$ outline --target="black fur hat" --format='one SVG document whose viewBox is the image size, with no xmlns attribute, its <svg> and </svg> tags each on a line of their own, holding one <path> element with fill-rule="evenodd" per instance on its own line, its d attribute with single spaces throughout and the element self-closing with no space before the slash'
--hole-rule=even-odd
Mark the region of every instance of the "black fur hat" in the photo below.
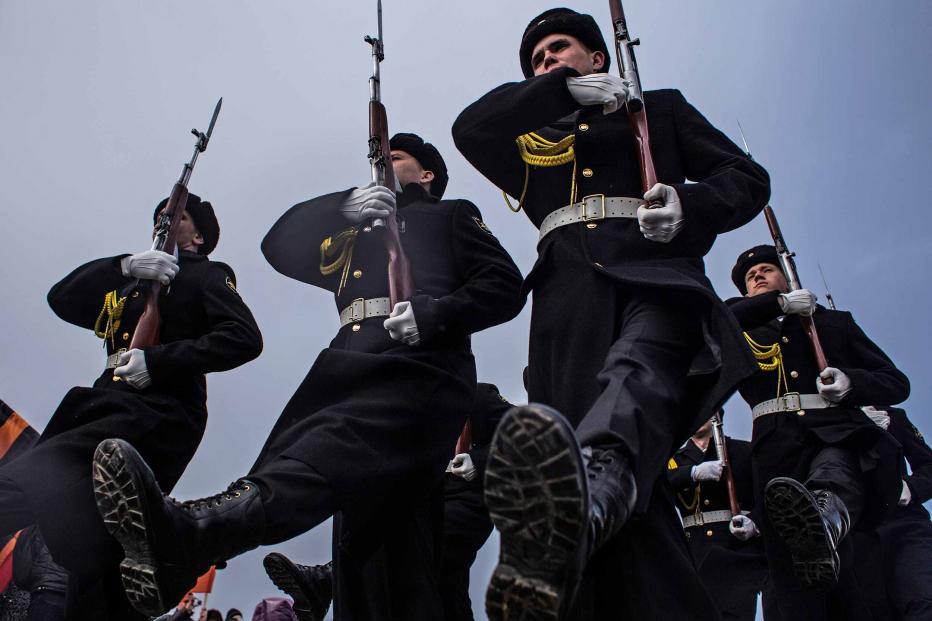
<svg viewBox="0 0 932 621">
<path fill-rule="evenodd" d="M 189 193 L 185 209 L 193 221 L 198 231 L 202 235 L 204 242 L 199 248 L 199 254 L 208 255 L 214 250 L 218 242 L 220 231 L 218 222 L 211 203 L 202 200 L 197 195 Z M 157 222 L 159 213 L 166 207 L 169 199 L 165 198 L 157 204 L 153 217 L 153 224 Z"/>
<path fill-rule="evenodd" d="M 736 263 L 731 272 L 731 279 L 742 295 L 747 295 L 747 289 L 745 277 L 749 269 L 754 266 L 761 263 L 769 263 L 780 267 L 780 262 L 774 245 L 759 245 L 745 251 L 738 256 Z"/>
<path fill-rule="evenodd" d="M 404 151 L 416 159 L 424 169 L 433 172 L 434 178 L 431 184 L 430 194 L 438 198 L 442 198 L 449 180 L 446 165 L 438 150 L 431 144 L 426 142 L 420 137 L 412 133 L 396 133 L 390 140 L 390 149 Z"/>
<path fill-rule="evenodd" d="M 610 56 L 604 39 L 598 25 L 591 15 L 581 14 L 567 8 L 555 8 L 544 12 L 531 20 L 523 34 L 519 50 L 519 59 L 525 78 L 529 78 L 534 74 L 531 62 L 531 55 L 538 42 L 545 37 L 551 34 L 557 33 L 570 35 L 576 38 L 592 51 L 601 51 L 605 56 L 605 61 L 600 71 L 607 72 L 610 66 Z"/>
</svg>

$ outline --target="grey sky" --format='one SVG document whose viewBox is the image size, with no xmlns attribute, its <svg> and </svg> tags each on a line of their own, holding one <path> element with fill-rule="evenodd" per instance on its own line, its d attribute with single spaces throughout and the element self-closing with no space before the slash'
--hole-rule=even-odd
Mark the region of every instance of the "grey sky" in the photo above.
<svg viewBox="0 0 932 621">
<path fill-rule="evenodd" d="M 216 205 L 223 230 L 214 258 L 230 263 L 265 336 L 265 354 L 245 367 L 209 378 L 211 416 L 206 438 L 175 493 L 182 499 L 214 492 L 247 470 L 279 412 L 339 325 L 330 295 L 276 274 L 259 253 L 259 240 L 282 212 L 302 199 L 366 182 L 368 47 L 361 38 L 375 30 L 374 1 L 340 3 L 273 1 L 68 2 L 4 0 L 0 3 L 0 206 L 0 261 L 4 299 L 0 315 L 0 396 L 41 429 L 68 387 L 92 382 L 104 363 L 98 339 L 55 318 L 44 300 L 50 286 L 80 263 L 93 258 L 147 248 L 153 204 L 167 194 L 194 146 L 190 127 L 204 128 L 217 97 L 225 99 L 213 140 L 195 170 L 190 189 Z M 678 87 L 713 123 L 737 140 L 736 119 L 741 119 L 755 156 L 773 176 L 773 202 L 790 245 L 797 251 L 803 282 L 822 294 L 816 263 L 821 262 L 839 307 L 852 310 L 860 324 L 914 382 L 907 409 L 919 428 L 932 432 L 932 390 L 926 380 L 929 349 L 930 219 L 926 195 L 932 140 L 929 114 L 932 5 L 921 0 L 828 2 L 628 1 L 625 6 L 631 31 L 644 42 L 637 52 L 644 88 Z M 533 262 L 535 233 L 525 217 L 508 212 L 498 192 L 456 153 L 448 130 L 462 107 L 501 82 L 520 79 L 516 47 L 527 20 L 553 4 L 536 2 L 385 0 L 386 61 L 383 67 L 383 94 L 392 131 L 415 131 L 439 146 L 451 171 L 447 196 L 470 198 L 525 272 Z M 480 378 L 497 384 L 510 400 L 522 402 L 521 372 L 526 360 L 528 308 L 517 320 L 474 338 Z M 261 572 L 263 549 L 236 559 L 218 576 L 212 605 L 250 610 L 260 598 L 277 593 Z M 725 298 L 735 293 L 727 275 L 737 252 L 768 239 L 762 219 L 720 238 L 706 262 L 711 279 Z M 328 525 L 279 548 L 311 563 L 330 557 Z M 481 620 L 481 596 L 494 559 L 493 540 L 474 567 L 474 602 Z M 735 436 L 748 437 L 750 425 L 744 404 L 729 407 L 728 428 Z M 593 14 L 608 33 L 608 10 L 603 1 L 573 2 L 572 7 Z"/>
</svg>

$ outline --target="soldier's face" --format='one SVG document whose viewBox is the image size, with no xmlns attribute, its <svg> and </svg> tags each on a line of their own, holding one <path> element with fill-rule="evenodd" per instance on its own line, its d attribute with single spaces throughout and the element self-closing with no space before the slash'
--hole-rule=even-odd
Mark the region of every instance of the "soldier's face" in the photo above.
<svg viewBox="0 0 932 621">
<path fill-rule="evenodd" d="M 788 289 L 788 284 L 782 272 L 778 266 L 770 263 L 760 263 L 750 268 L 747 272 L 745 278 L 745 282 L 747 290 L 747 297 L 751 297 L 773 291 L 778 291 L 784 294 Z"/>
<path fill-rule="evenodd" d="M 426 187 L 424 188 L 429 190 L 429 185 L 434 177 L 434 173 L 423 168 L 416 158 L 404 151 L 396 150 L 391 150 L 392 163 L 396 178 L 401 188 L 410 183 L 416 183 Z"/>
<path fill-rule="evenodd" d="M 605 59 L 603 52 L 590 50 L 576 38 L 570 35 L 555 33 L 542 38 L 534 48 L 531 54 L 531 65 L 535 76 L 550 72 L 565 66 L 573 68 L 582 75 L 587 75 L 599 70 L 603 67 Z"/>
<path fill-rule="evenodd" d="M 186 209 L 183 213 L 177 230 L 176 243 L 179 249 L 185 250 L 193 252 L 198 252 L 198 247 L 204 243 L 204 238 L 198 230 Z M 165 211 L 164 207 L 159 216 Z"/>
</svg>

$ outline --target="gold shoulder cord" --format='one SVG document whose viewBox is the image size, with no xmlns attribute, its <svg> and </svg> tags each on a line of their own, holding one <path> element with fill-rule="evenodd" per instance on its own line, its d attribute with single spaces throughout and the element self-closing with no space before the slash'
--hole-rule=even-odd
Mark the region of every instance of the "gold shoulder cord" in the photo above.
<svg viewBox="0 0 932 621">
<path fill-rule="evenodd" d="M 124 309 L 127 297 L 118 298 L 116 290 L 113 290 L 105 295 L 103 306 L 95 323 L 94 330 L 96 336 L 104 340 L 109 339 L 113 347 L 115 347 L 115 334 L 118 330 L 120 325 L 122 313 Z M 103 330 L 100 328 L 105 316 L 106 318 L 106 323 Z"/>
<path fill-rule="evenodd" d="M 343 270 L 337 292 L 339 296 L 346 283 L 351 265 L 354 243 L 358 230 L 353 226 L 333 236 L 325 238 L 319 247 L 321 256 L 320 269 L 321 274 L 325 276 L 335 273 L 342 268 Z M 326 262 L 336 255 L 331 262 Z"/>
<path fill-rule="evenodd" d="M 518 201 L 518 206 L 514 208 L 505 192 L 502 193 L 506 203 L 510 210 L 516 213 L 521 210 L 529 183 L 530 166 L 543 167 L 554 167 L 573 162 L 569 203 L 574 203 L 576 199 L 576 160 L 574 147 L 575 135 L 570 135 L 557 142 L 550 141 L 534 132 L 519 136 L 516 141 L 520 156 L 525 165 L 525 177 L 521 195 Z"/>
<path fill-rule="evenodd" d="M 777 371 L 777 397 L 784 393 L 788 392 L 788 388 L 783 361 L 782 352 L 778 342 L 768 346 L 763 346 L 754 341 L 748 333 L 744 332 L 744 336 L 747 341 L 760 369 L 765 372 Z"/>
</svg>

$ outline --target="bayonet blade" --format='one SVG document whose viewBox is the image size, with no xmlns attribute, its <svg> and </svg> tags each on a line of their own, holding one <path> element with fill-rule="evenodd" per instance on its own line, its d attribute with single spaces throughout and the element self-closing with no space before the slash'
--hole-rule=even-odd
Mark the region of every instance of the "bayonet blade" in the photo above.
<svg viewBox="0 0 932 621">
<path fill-rule="evenodd" d="M 748 157 L 753 160 L 753 157 L 750 152 L 746 138 L 741 125 L 740 121 L 737 121 L 737 123 L 744 147 L 745 152 Z"/>
<path fill-rule="evenodd" d="M 381 43 L 383 41 L 382 13 L 382 4 L 381 0 L 377 0 L 377 10 L 378 32 L 378 37 Z"/>
<path fill-rule="evenodd" d="M 216 122 L 222 105 L 222 96 L 218 101 L 215 107 L 206 135 L 207 140 L 211 139 L 210 138 Z"/>
</svg>

